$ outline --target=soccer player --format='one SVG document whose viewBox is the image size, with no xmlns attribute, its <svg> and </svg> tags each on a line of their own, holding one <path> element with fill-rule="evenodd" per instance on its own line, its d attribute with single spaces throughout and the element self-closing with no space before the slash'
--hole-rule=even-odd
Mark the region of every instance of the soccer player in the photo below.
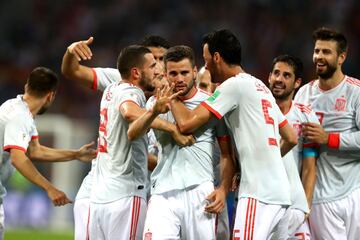
<svg viewBox="0 0 360 240">
<path fill-rule="evenodd" d="M 230 188 L 233 171 L 233 163 L 229 141 L 225 126 L 214 121 L 203 128 L 193 133 L 196 139 L 195 145 L 187 147 L 180 147 L 165 133 L 154 130 L 155 134 L 160 145 L 159 161 L 151 177 L 152 188 L 144 231 L 144 239 L 215 239 L 216 229 L 215 223 L 216 215 L 224 209 L 226 195 Z M 208 98 L 209 94 L 195 87 L 196 70 L 193 50 L 186 46 L 177 46 L 169 48 L 165 56 L 165 63 L 168 81 L 175 85 L 175 89 L 186 106 L 192 109 Z M 154 107 L 150 109 L 130 126 L 128 134 L 129 138 L 134 138 L 144 133 L 149 127 L 151 122 L 161 111 L 156 110 L 159 99 L 158 97 Z M 228 175 L 223 175 L 221 186 L 215 190 L 213 182 L 214 177 L 213 168 L 214 143 L 216 135 L 220 145 L 223 168 Z M 159 116 L 174 123 L 173 115 L 169 112 Z"/>
<path fill-rule="evenodd" d="M 75 80 L 86 87 L 95 90 L 104 91 L 105 88 L 112 83 L 121 81 L 121 77 L 117 68 L 91 68 L 80 64 L 80 61 L 88 60 L 92 58 L 92 53 L 90 46 L 93 42 L 93 37 L 90 37 L 89 39 L 72 43 L 67 49 L 64 55 L 62 63 L 62 72 L 67 78 Z M 80 240 L 86 239 L 89 214 L 89 201 L 94 168 L 97 161 L 93 161 L 92 164 L 91 170 L 84 179 L 80 187 L 75 200 L 74 207 L 75 231 L 75 239 Z M 161 84 L 165 81 L 161 72 L 163 70 L 163 57 L 166 50 L 170 45 L 166 40 L 158 36 L 148 36 L 140 43 L 149 48 L 152 52 L 157 63 L 156 66 L 154 85 Z M 153 151 L 155 148 L 155 143 L 149 141 L 149 153 L 148 159 L 150 169 L 155 167 L 157 159 Z"/>
<path fill-rule="evenodd" d="M 225 204 L 225 208 L 222 212 L 218 214 L 217 223 L 216 239 L 220 240 L 225 239 L 230 239 L 230 230 L 228 212 L 227 208 L 227 204 Z M 197 87 L 211 94 L 215 91 L 217 85 L 211 82 L 211 76 L 209 71 L 203 67 L 197 72 Z M 220 174 L 221 169 L 220 162 L 220 150 L 218 145 L 216 141 L 213 159 L 214 177 L 214 186 L 217 187 L 220 185 L 220 179 L 221 181 Z"/>
<path fill-rule="evenodd" d="M 347 52 L 347 41 L 344 35 L 331 29 L 325 28 L 319 28 L 313 32 L 314 43 L 313 60 L 318 78 L 308 83 L 299 90 L 295 97 L 295 101 L 302 104 L 311 106 L 318 116 L 321 125 L 309 123 L 304 125 L 303 134 L 308 140 L 320 144 L 319 157 L 317 163 L 317 176 L 310 219 L 310 223 L 313 239 L 358 239 L 360 235 L 360 133 L 360 81 L 344 74 L 342 70 L 342 66 L 346 58 Z"/>
<path fill-rule="evenodd" d="M 310 231 L 306 217 L 309 213 L 309 207 L 311 207 L 312 198 L 316 177 L 316 159 L 318 151 L 314 144 L 306 141 L 302 135 L 302 124 L 308 122 L 319 123 L 315 113 L 308 107 L 297 103 L 292 100 L 296 89 L 301 85 L 303 66 L 301 60 L 295 57 L 288 55 L 280 55 L 273 60 L 272 69 L 269 75 L 269 87 L 280 109 L 287 119 L 296 131 L 298 136 L 298 145 L 290 152 L 283 157 L 284 164 L 288 175 L 291 189 L 291 196 L 292 204 L 287 211 L 288 218 L 290 219 L 283 224 L 288 224 L 289 230 L 287 238 L 296 239 L 310 239 Z"/>
<path fill-rule="evenodd" d="M 90 239 L 141 239 L 146 207 L 146 188 L 145 184 L 147 171 L 147 137 L 142 137 L 133 141 L 127 140 L 127 132 L 129 124 L 140 116 L 145 110 L 145 96 L 143 90 L 152 91 L 156 62 L 150 50 L 142 46 L 134 45 L 122 49 L 117 64 L 122 80 L 106 87 L 100 105 L 100 119 L 97 162 L 93 178 L 90 201 Z M 153 128 L 174 132 L 175 125 L 156 119 L 153 124 Z M 185 139 L 190 144 L 194 140 L 190 137 Z"/>
<path fill-rule="evenodd" d="M 219 119 L 224 118 L 226 123 L 232 134 L 241 168 L 241 178 L 238 203 L 234 229 L 233 239 L 247 238 L 266 239 L 275 231 L 275 227 L 285 212 L 286 206 L 290 206 L 290 188 L 280 152 L 280 145 L 283 155 L 297 143 L 297 136 L 280 111 L 270 91 L 262 81 L 244 72 L 241 66 L 241 47 L 240 43 L 234 34 L 228 30 L 220 30 L 208 34 L 204 37 L 203 54 L 206 68 L 210 71 L 213 82 L 221 84 L 210 98 L 188 113 L 186 108 L 180 101 L 172 100 L 171 105 L 172 112 L 181 131 L 189 133 L 193 132 L 215 117 Z M 278 135 L 279 130 L 283 141 L 279 142 Z"/>
<path fill-rule="evenodd" d="M 25 87 L 25 93 L 7 101 L 0 106 L 0 141 L 1 147 L 0 151 L 1 157 L 0 162 L 1 182 L 3 182 L 11 176 L 13 166 L 26 178 L 46 191 L 49 197 L 55 206 L 59 206 L 67 204 L 71 202 L 64 193 L 55 188 L 52 184 L 39 173 L 32 163 L 33 160 L 48 162 L 65 161 L 75 159 L 89 161 L 95 157 L 95 150 L 91 149 L 92 144 L 85 145 L 78 150 L 66 150 L 49 148 L 40 144 L 39 137 L 34 121 L 34 117 L 39 114 L 43 114 L 52 103 L 55 97 L 58 79 L 54 72 L 49 69 L 42 67 L 38 67 L 31 72 L 27 80 Z M 4 186 L 0 182 L 0 196 L 1 206 L 0 215 L 4 215 L 3 213 L 2 200 L 6 193 Z M 4 224 L 4 218 L 2 217 L 0 223 L 0 240 L 3 236 Z"/>
</svg>

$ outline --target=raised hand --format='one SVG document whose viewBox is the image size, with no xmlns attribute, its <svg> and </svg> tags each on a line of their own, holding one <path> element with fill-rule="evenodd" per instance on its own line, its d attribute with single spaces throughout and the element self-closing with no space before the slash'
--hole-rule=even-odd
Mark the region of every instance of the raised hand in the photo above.
<svg viewBox="0 0 360 240">
<path fill-rule="evenodd" d="M 89 162 L 93 160 L 96 156 L 96 151 L 93 147 L 95 143 L 93 142 L 91 142 L 91 143 L 83 145 L 78 151 L 76 159 L 77 159 L 84 162 Z"/>
<path fill-rule="evenodd" d="M 89 46 L 93 42 L 94 38 L 93 37 L 89 37 L 89 39 L 72 43 L 67 49 L 69 53 L 75 56 L 78 61 L 85 60 L 90 60 L 92 56 L 92 52 Z"/>
<path fill-rule="evenodd" d="M 170 101 L 178 96 L 181 92 L 175 93 L 173 93 L 174 87 L 176 85 L 172 84 L 171 86 L 165 86 L 161 89 L 157 89 L 155 96 L 156 96 L 156 101 L 153 107 L 153 110 L 156 115 L 159 114 L 168 112 L 170 108 Z"/>
</svg>

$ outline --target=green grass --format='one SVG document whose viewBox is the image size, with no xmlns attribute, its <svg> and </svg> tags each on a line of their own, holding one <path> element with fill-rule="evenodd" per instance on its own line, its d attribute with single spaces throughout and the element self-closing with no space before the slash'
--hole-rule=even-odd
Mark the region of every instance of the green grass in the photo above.
<svg viewBox="0 0 360 240">
<path fill-rule="evenodd" d="M 73 233 L 71 232 L 54 232 L 46 230 L 18 230 L 13 229 L 11 230 L 5 230 L 5 239 L 8 240 L 73 240 L 74 238 Z"/>
</svg>

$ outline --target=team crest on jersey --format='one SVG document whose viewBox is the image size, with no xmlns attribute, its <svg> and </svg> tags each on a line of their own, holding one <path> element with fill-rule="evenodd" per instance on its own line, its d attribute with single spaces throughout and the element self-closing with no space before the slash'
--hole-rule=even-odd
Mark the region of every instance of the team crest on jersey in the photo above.
<svg viewBox="0 0 360 240">
<path fill-rule="evenodd" d="M 144 239 L 147 240 L 152 240 L 152 233 L 150 232 L 146 232 L 144 236 Z"/>
<path fill-rule="evenodd" d="M 335 110 L 339 112 L 345 111 L 346 105 L 346 99 L 342 96 L 341 98 L 337 98 L 335 104 Z"/>
<path fill-rule="evenodd" d="M 216 90 L 213 94 L 213 95 L 208 98 L 207 101 L 212 102 L 214 102 L 219 95 L 220 95 L 220 91 L 218 90 Z"/>
</svg>

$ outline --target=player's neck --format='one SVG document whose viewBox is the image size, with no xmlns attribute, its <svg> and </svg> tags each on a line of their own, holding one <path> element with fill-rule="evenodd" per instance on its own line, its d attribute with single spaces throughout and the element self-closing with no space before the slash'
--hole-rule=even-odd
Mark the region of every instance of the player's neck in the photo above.
<svg viewBox="0 0 360 240">
<path fill-rule="evenodd" d="M 283 114 L 285 115 L 289 112 L 292 105 L 292 97 L 289 96 L 287 99 L 276 99 L 276 102 L 280 109 Z"/>
<path fill-rule="evenodd" d="M 28 94 L 25 93 L 23 96 L 23 99 L 26 103 L 33 117 L 35 117 L 42 107 L 44 103 L 44 100 L 40 98 L 37 98 Z"/>
<path fill-rule="evenodd" d="M 226 80 L 239 74 L 240 73 L 244 73 L 245 71 L 240 67 L 242 66 L 236 65 L 227 65 L 224 67 L 223 76 L 224 77 L 222 82 Z"/>
<path fill-rule="evenodd" d="M 326 91 L 334 88 L 340 84 L 344 79 L 345 75 L 342 72 L 340 67 L 339 69 L 337 69 L 331 77 L 327 79 L 322 79 L 324 78 L 319 77 L 319 88 L 322 90 Z"/>
</svg>

